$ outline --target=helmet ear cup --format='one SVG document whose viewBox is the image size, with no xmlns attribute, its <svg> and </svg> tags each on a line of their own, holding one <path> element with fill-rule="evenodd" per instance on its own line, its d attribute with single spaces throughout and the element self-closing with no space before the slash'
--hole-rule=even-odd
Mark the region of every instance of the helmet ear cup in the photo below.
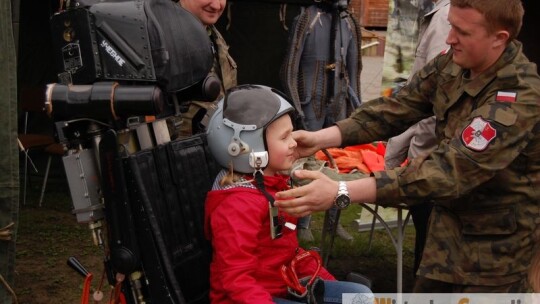
<svg viewBox="0 0 540 304">
<path fill-rule="evenodd" d="M 208 147 L 214 158 L 222 167 L 227 168 L 232 164 L 234 171 L 241 173 L 253 173 L 256 169 L 253 165 L 257 165 L 257 169 L 262 169 L 267 166 L 267 162 L 253 161 L 253 155 L 267 155 L 265 140 L 265 128 L 276 119 L 295 110 L 288 101 L 274 90 L 268 87 L 260 85 L 242 85 L 230 89 L 222 100 L 218 101 L 218 108 L 211 117 L 207 130 Z"/>
</svg>

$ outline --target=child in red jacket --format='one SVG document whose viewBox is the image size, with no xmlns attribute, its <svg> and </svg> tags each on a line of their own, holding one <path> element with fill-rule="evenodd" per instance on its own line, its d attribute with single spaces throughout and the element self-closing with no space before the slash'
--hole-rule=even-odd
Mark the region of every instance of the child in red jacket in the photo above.
<svg viewBox="0 0 540 304">
<path fill-rule="evenodd" d="M 296 159 L 296 143 L 292 136 L 293 126 L 291 116 L 295 110 L 282 95 L 270 88 L 257 85 L 243 85 L 229 90 L 211 119 L 207 130 L 209 148 L 218 163 L 224 168 L 217 176 L 212 189 L 207 195 L 205 215 L 205 231 L 213 246 L 213 256 L 210 272 L 211 290 L 210 295 L 212 303 L 305 303 L 308 296 L 318 299 L 317 303 L 341 303 L 343 293 L 372 293 L 367 287 L 357 283 L 337 281 L 321 264 L 319 254 L 299 248 L 295 229 L 297 220 L 273 207 L 273 194 L 289 187 L 289 176 L 279 173 L 290 169 Z M 300 283 L 300 278 L 310 282 L 307 287 Z"/>
</svg>

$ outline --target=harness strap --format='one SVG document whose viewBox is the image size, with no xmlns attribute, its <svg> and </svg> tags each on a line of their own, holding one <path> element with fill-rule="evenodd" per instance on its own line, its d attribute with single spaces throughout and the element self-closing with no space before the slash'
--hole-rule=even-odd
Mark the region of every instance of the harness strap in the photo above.
<svg viewBox="0 0 540 304">
<path fill-rule="evenodd" d="M 340 13 L 335 5 L 332 5 L 331 16 L 331 21 L 329 51 L 328 64 L 325 71 L 329 74 L 328 78 L 327 89 L 328 98 L 326 101 L 327 104 L 332 102 L 336 98 L 335 93 L 336 94 L 334 86 L 335 86 L 336 68 L 336 45 L 338 37 L 338 31 L 340 34 L 342 30 L 341 27 Z M 340 35 L 340 46 L 342 43 L 342 35 Z M 343 59 L 341 57 L 341 62 Z M 341 68 L 338 69 L 341 71 Z"/>
<path fill-rule="evenodd" d="M 286 31 L 290 30 L 289 29 L 286 24 L 287 5 L 288 4 L 280 4 L 279 13 L 279 19 L 282 25 L 284 30 Z"/>
<path fill-rule="evenodd" d="M 275 200 L 266 190 L 264 185 L 264 181 L 262 172 L 259 170 L 254 173 L 256 183 L 256 187 L 260 190 L 269 202 L 272 208 L 274 205 Z"/>
<path fill-rule="evenodd" d="M 281 269 L 281 275 L 288 287 L 288 291 L 292 293 L 301 298 L 306 296 L 309 288 L 314 282 L 317 278 L 319 273 L 322 266 L 322 261 L 320 255 L 316 251 L 312 250 L 308 250 L 296 255 L 287 265 L 282 265 L 280 271 Z M 299 278 L 296 270 L 298 262 L 310 258 L 314 259 L 317 265 L 317 267 L 313 275 L 311 276 L 306 285 L 302 284 Z"/>
<path fill-rule="evenodd" d="M 115 278 L 116 282 L 110 296 L 111 296 L 110 301 L 111 304 L 124 304 L 127 302 L 126 301 L 121 289 L 122 288 L 122 284 L 125 279 L 125 275 L 120 273 L 117 273 Z"/>
<path fill-rule="evenodd" d="M 81 304 L 87 304 L 89 303 L 89 299 L 91 284 L 93 277 L 92 273 L 88 273 L 86 276 L 84 281 L 82 294 L 81 299 Z"/>
</svg>

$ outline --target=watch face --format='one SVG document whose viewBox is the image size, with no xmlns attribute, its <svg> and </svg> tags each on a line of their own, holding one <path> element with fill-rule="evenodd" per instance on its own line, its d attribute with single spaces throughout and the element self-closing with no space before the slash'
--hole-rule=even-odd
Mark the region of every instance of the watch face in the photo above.
<svg viewBox="0 0 540 304">
<path fill-rule="evenodd" d="M 338 196 L 337 196 L 335 200 L 335 204 L 338 208 L 343 209 L 349 206 L 350 202 L 350 200 L 349 196 L 343 194 Z"/>
</svg>

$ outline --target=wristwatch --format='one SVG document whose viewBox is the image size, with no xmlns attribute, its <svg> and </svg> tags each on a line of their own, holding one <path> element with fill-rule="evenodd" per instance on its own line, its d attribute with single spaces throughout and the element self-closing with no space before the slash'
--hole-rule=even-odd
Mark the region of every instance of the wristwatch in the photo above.
<svg viewBox="0 0 540 304">
<path fill-rule="evenodd" d="M 339 185 L 338 191 L 334 201 L 335 206 L 336 206 L 341 210 L 346 208 L 350 205 L 351 201 L 347 187 L 346 183 L 344 181 L 340 181 L 338 185 Z"/>
</svg>

